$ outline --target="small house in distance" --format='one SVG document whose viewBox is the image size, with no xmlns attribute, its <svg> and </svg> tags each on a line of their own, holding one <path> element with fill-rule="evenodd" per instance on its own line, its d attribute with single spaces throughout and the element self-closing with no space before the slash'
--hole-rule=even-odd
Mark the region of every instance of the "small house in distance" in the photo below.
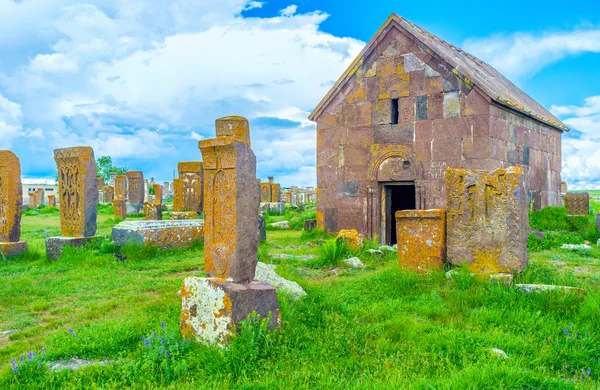
<svg viewBox="0 0 600 390">
<path fill-rule="evenodd" d="M 561 136 L 568 128 L 544 108 L 488 64 L 444 41 L 393 13 L 309 116 L 317 125 L 317 225 L 331 232 L 343 229 L 356 229 L 370 237 L 379 235 L 384 243 L 395 244 L 395 215 L 396 210 L 445 208 L 445 171 L 447 167 L 489 170 L 512 166 L 523 166 L 530 198 L 535 209 L 560 204 L 561 182 Z"/>
</svg>

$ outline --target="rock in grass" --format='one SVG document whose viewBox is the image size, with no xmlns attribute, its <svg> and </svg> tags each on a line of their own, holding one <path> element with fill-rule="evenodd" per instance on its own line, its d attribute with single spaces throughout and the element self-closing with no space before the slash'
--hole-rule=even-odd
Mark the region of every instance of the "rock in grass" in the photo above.
<svg viewBox="0 0 600 390">
<path fill-rule="evenodd" d="M 504 359 L 508 359 L 508 355 L 503 351 L 499 349 L 495 348 L 493 348 L 489 351 L 500 358 Z"/>
<path fill-rule="evenodd" d="M 582 295 L 586 294 L 586 290 L 579 288 L 567 286 L 552 285 L 542 284 L 516 284 L 515 287 L 520 290 L 528 293 L 537 292 L 542 292 L 551 291 L 562 290 L 566 292 L 574 292 Z"/>
<path fill-rule="evenodd" d="M 370 249 L 366 251 L 368 252 L 368 253 L 372 255 L 384 255 L 384 252 L 378 249 Z"/>
<path fill-rule="evenodd" d="M 353 257 L 348 259 L 343 260 L 343 263 L 350 267 L 350 268 L 357 269 L 363 269 L 367 267 L 361 262 L 361 260 L 357 257 Z"/>
<path fill-rule="evenodd" d="M 51 371 L 72 370 L 77 370 L 89 366 L 103 366 L 112 363 L 112 361 L 104 360 L 106 361 L 91 361 L 75 358 L 65 361 L 58 361 L 49 363 L 49 368 Z"/>
<path fill-rule="evenodd" d="M 533 234 L 538 238 L 543 240 L 545 238 L 545 234 L 542 232 L 538 230 L 531 228 L 529 230 L 530 235 L 531 234 Z"/>
<path fill-rule="evenodd" d="M 260 262 L 258 262 L 256 267 L 255 280 L 261 281 L 269 284 L 273 286 L 278 290 L 288 293 L 293 300 L 297 300 L 307 295 L 307 294 L 298 283 L 283 278 L 274 271 L 275 265 L 271 265 Z"/>
<path fill-rule="evenodd" d="M 581 249 L 588 250 L 592 249 L 590 245 L 584 244 L 563 244 L 560 249 L 564 249 L 577 250 Z"/>
<path fill-rule="evenodd" d="M 273 259 L 290 259 L 305 260 L 309 260 L 317 258 L 318 256 L 313 254 L 309 255 L 300 255 L 280 254 L 273 254 L 268 256 Z"/>
<path fill-rule="evenodd" d="M 281 221 L 279 222 L 275 222 L 270 224 L 270 226 L 279 228 L 284 229 L 289 229 L 290 227 L 289 221 Z"/>
<path fill-rule="evenodd" d="M 396 252 L 397 250 L 397 246 L 395 247 L 390 246 L 386 245 L 383 245 L 379 247 L 380 252 L 381 251 L 385 251 Z"/>
<path fill-rule="evenodd" d="M 4 338 L 8 338 L 11 335 L 17 332 L 17 330 L 8 330 L 4 331 L 0 331 L 0 339 Z"/>
</svg>

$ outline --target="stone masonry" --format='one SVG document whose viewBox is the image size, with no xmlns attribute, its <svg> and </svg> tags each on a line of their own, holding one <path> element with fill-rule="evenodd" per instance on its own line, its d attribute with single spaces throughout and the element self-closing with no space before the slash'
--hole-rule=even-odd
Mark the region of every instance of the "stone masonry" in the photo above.
<svg viewBox="0 0 600 390">
<path fill-rule="evenodd" d="M 414 209 L 444 209 L 446 200 L 445 171 L 447 167 L 487 170 L 519 166 L 523 169 L 527 192 L 527 203 L 533 202 L 534 209 L 560 204 L 561 178 L 561 136 L 568 128 L 536 102 L 490 66 L 394 14 L 385 23 L 315 109 L 309 118 L 317 123 L 317 225 L 333 233 L 343 229 L 356 229 L 371 237 L 377 235 L 389 242 L 391 221 L 396 210 L 390 208 L 386 196 L 390 182 L 414 185 Z"/>
<path fill-rule="evenodd" d="M 179 211 L 193 211 L 201 214 L 203 207 L 203 167 L 202 162 L 180 162 L 178 165 L 178 173 L 181 184 L 182 210 L 176 210 Z"/>
</svg>

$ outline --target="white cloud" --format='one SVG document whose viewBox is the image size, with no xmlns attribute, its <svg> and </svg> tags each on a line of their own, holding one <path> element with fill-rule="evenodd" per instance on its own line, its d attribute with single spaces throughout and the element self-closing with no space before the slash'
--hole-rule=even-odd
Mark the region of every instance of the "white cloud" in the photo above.
<svg viewBox="0 0 600 390">
<path fill-rule="evenodd" d="M 557 32 L 540 35 L 535 35 L 527 33 L 518 33 L 511 35 L 498 35 L 485 38 L 476 38 L 465 41 L 463 45 L 464 49 L 489 63 L 506 76 L 516 78 L 528 75 L 534 74 L 543 68 L 566 57 L 581 54 L 587 52 L 600 53 L 600 29 L 581 30 Z"/>
<path fill-rule="evenodd" d="M 315 144 L 314 125 L 306 118 L 330 87 L 327 82 L 338 78 L 364 45 L 361 41 L 336 36 L 320 31 L 320 24 L 329 16 L 319 11 L 298 14 L 296 5 L 287 6 L 277 16 L 262 18 L 246 18 L 239 14 L 246 9 L 262 7 L 261 1 L 225 0 L 218 2 L 187 0 L 92 0 L 85 3 L 74 0 L 30 0 L 17 4 L 0 0 L 0 32 L 6 32 L 4 22 L 9 23 L 23 42 L 35 42 L 20 49 L 29 51 L 26 57 L 12 56 L 21 62 L 8 70 L 0 68 L 0 91 L 17 103 L 21 115 L 18 121 L 4 124 L 11 127 L 10 134 L 23 137 L 22 147 L 42 157 L 23 169 L 53 170 L 52 148 L 84 144 L 93 145 L 97 155 L 111 155 L 158 177 L 169 174 L 179 160 L 199 158 L 195 141 L 214 136 L 214 119 L 226 115 L 244 115 L 250 120 L 253 143 L 261 169 L 286 173 L 288 178 L 309 176 L 294 176 L 295 172 L 314 165 Z M 276 130 L 252 125 L 258 117 L 268 117 L 300 123 L 297 127 Z M 0 39 L 0 49 L 13 50 L 12 43 Z M 8 19 L 23 17 L 23 26 L 18 26 Z M 155 166 L 157 158 L 161 158 L 161 166 Z"/>
<path fill-rule="evenodd" d="M 262 8 L 262 7 L 264 4 L 264 2 L 254 1 L 250 1 L 246 6 L 244 9 L 246 11 L 257 8 Z"/>
<path fill-rule="evenodd" d="M 584 106 L 552 106 L 551 110 L 553 114 L 561 116 L 564 123 L 580 134 L 568 134 L 563 137 L 563 153 L 562 176 L 569 184 L 573 184 L 570 188 L 577 189 L 591 189 L 600 188 L 600 96 L 593 96 L 584 100 Z"/>
<path fill-rule="evenodd" d="M 285 17 L 290 17 L 296 13 L 297 11 L 297 5 L 290 5 L 284 8 L 285 9 L 280 10 L 280 14 Z"/>
<path fill-rule="evenodd" d="M 20 105 L 9 100 L 0 93 L 0 142 L 4 143 L 3 148 L 10 147 L 10 141 L 20 135 L 22 130 L 21 122 L 23 114 Z"/>
</svg>

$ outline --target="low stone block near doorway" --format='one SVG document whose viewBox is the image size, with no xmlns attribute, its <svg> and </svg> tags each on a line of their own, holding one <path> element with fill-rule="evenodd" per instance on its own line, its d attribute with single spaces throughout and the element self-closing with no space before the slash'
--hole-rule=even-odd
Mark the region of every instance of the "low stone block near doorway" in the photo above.
<svg viewBox="0 0 600 390">
<path fill-rule="evenodd" d="M 397 211 L 395 215 L 396 221 L 396 230 L 398 250 L 398 259 L 400 267 L 407 267 L 412 268 L 418 271 L 426 271 L 432 269 L 438 269 L 442 266 L 445 259 L 446 251 L 446 228 L 445 211 L 441 209 L 435 209 L 433 210 L 405 210 Z"/>
<path fill-rule="evenodd" d="M 151 245 L 161 248 L 185 248 L 190 246 L 195 242 L 204 240 L 204 220 L 162 220 L 126 221 L 120 223 L 112 228 L 112 241 L 117 244 L 121 245 L 125 245 L 129 243 L 135 243 L 139 245 Z"/>
</svg>

